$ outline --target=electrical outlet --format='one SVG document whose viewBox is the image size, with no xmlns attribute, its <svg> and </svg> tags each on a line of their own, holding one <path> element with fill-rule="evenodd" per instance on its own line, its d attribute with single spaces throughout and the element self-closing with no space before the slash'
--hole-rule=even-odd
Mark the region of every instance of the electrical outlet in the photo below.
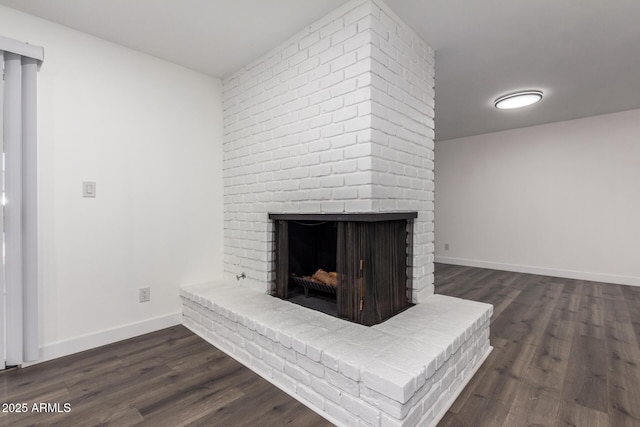
<svg viewBox="0 0 640 427">
<path fill-rule="evenodd" d="M 139 302 L 141 303 L 150 301 L 150 287 L 146 287 L 144 288 L 140 288 L 139 291 Z"/>
<path fill-rule="evenodd" d="M 445 243 L 444 248 L 444 249 L 448 251 L 449 249 L 449 243 Z"/>
</svg>

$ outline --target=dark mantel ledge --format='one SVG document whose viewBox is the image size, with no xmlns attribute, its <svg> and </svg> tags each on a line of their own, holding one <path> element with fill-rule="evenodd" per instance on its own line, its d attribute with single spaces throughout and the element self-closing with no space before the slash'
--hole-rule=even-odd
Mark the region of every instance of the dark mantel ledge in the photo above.
<svg viewBox="0 0 640 427">
<path fill-rule="evenodd" d="M 377 222 L 397 220 L 408 220 L 417 218 L 417 212 L 385 212 L 381 213 L 298 213 L 269 213 L 268 216 L 271 220 L 317 221 L 356 222 Z"/>
</svg>

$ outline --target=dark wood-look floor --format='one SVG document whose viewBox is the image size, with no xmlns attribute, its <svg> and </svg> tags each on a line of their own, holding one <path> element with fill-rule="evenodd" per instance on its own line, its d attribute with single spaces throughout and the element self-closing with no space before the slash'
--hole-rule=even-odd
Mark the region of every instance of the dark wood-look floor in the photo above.
<svg viewBox="0 0 640 427">
<path fill-rule="evenodd" d="M 441 421 L 440 426 L 563 426 L 596 427 L 640 426 L 640 288 L 456 266 L 436 265 L 436 292 L 494 304 L 490 341 L 495 349 Z M 221 426 L 331 426 L 328 422 L 184 328 L 175 327 L 16 371 L 0 373 L 0 401 L 16 403 L 71 403 L 71 413 L 49 414 L 38 413 L 18 414 L 0 413 L 0 425 L 20 426 L 35 425 L 83 426 L 102 425 L 126 426 L 131 425 L 173 426 L 186 425 Z"/>
<path fill-rule="evenodd" d="M 640 426 L 640 288 L 585 281 L 438 264 L 436 268 L 436 293 L 444 294 L 494 304 L 494 312 L 491 323 L 491 340 L 494 350 L 442 420 L 440 426 L 562 426 L 599 427 Z"/>
<path fill-rule="evenodd" d="M 0 426 L 36 426 L 128 426 L 132 425 L 175 426 L 331 426 L 327 421 L 182 326 L 178 326 L 103 347 L 18 370 L 0 373 L 0 401 L 16 403 L 26 402 L 31 412 L 33 403 L 71 403 L 70 413 L 43 413 L 9 414 L 0 412 Z"/>
</svg>

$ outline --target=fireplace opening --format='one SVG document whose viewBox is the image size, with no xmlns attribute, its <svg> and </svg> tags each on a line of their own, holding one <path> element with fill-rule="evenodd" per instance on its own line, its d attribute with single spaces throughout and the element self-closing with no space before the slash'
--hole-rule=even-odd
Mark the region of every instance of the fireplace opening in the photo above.
<svg viewBox="0 0 640 427">
<path fill-rule="evenodd" d="M 275 270 L 274 296 L 335 316 L 366 325 L 374 325 L 389 318 L 411 306 L 411 271 L 413 219 L 417 217 L 417 212 L 403 213 L 355 214 L 270 214 L 269 218 L 275 221 Z"/>
<path fill-rule="evenodd" d="M 333 316 L 338 316 L 336 291 L 337 285 L 337 270 L 336 266 L 337 256 L 337 223 L 324 221 L 290 221 L 288 225 L 289 271 L 288 292 L 287 296 L 290 301 L 306 307 L 320 311 Z"/>
</svg>

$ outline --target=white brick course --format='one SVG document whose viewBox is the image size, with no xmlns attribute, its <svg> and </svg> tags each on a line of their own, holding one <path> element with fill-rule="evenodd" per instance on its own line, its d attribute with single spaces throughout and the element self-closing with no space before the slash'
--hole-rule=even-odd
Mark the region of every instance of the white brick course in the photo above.
<svg viewBox="0 0 640 427">
<path fill-rule="evenodd" d="M 180 292 L 183 304 L 183 323 L 196 333 L 340 426 L 432 426 L 439 420 L 491 349 L 488 335 L 492 306 L 445 296 L 435 295 L 379 325 L 368 327 L 344 321 L 234 284 L 215 282 L 181 288 Z"/>
<path fill-rule="evenodd" d="M 418 211 L 414 239 L 412 279 L 414 302 L 420 302 L 433 293 L 433 155 L 434 51 L 380 0 L 352 0 L 300 32 L 277 48 L 238 71 L 223 82 L 224 138 L 223 180 L 224 184 L 224 266 L 228 279 L 243 272 L 248 276 L 242 284 L 269 293 L 273 274 L 273 262 L 263 262 L 273 256 L 273 229 L 268 223 L 267 213 L 302 212 L 324 213 Z"/>
</svg>

